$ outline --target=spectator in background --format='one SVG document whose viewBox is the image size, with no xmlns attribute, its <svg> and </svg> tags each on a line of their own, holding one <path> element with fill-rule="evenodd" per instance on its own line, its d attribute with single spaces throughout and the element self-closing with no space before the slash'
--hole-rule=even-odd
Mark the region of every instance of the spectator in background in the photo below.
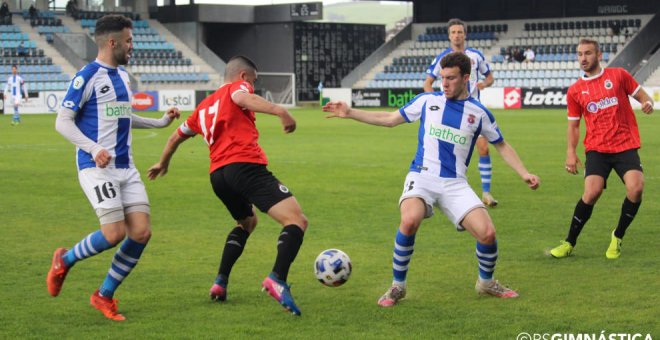
<svg viewBox="0 0 660 340">
<path fill-rule="evenodd" d="M 38 17 L 38 11 L 34 5 L 35 4 L 31 4 L 28 11 L 30 19 L 33 20 L 37 19 Z"/>
<path fill-rule="evenodd" d="M 76 17 L 78 10 L 77 0 L 69 0 L 66 5 L 66 13 L 74 17 Z"/>
<path fill-rule="evenodd" d="M 521 62 L 525 60 L 525 57 L 522 49 L 514 48 L 513 55 L 513 59 L 518 62 Z"/>
<path fill-rule="evenodd" d="M 535 58 L 535 52 L 530 48 L 532 47 L 527 47 L 523 54 L 525 63 L 526 62 L 533 62 Z"/>
<path fill-rule="evenodd" d="M 28 50 L 25 46 L 23 41 L 22 40 L 17 48 L 17 53 L 19 57 L 27 57 L 28 55 Z"/>
<path fill-rule="evenodd" d="M 3 2 L 0 8 L 0 18 L 8 17 L 11 16 L 11 15 L 8 4 L 6 1 L 3 1 Z"/>
</svg>

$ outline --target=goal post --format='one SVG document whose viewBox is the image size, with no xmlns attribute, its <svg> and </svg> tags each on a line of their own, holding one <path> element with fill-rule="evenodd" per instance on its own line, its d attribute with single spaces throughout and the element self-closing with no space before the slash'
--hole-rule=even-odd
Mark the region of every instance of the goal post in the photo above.
<svg viewBox="0 0 660 340">
<path fill-rule="evenodd" d="M 295 74 L 291 73 L 262 72 L 258 72 L 258 78 L 254 85 L 255 92 L 264 98 L 276 104 L 289 108 L 296 106 L 296 97 Z"/>
</svg>

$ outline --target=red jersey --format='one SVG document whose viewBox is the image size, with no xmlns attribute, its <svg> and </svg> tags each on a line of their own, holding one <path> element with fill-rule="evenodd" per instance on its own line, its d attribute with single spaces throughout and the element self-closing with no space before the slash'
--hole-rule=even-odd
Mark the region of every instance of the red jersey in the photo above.
<svg viewBox="0 0 660 340">
<path fill-rule="evenodd" d="M 259 134 L 255 125 L 255 112 L 239 107 L 231 98 L 235 92 L 255 93 L 252 85 L 243 81 L 238 81 L 230 84 L 224 84 L 215 92 L 204 99 L 182 125 L 177 130 L 180 136 L 189 137 L 197 134 L 202 135 L 210 150 L 210 172 L 228 164 L 241 162 L 261 164 L 267 165 L 267 159 L 265 153 L 258 144 Z"/>
<path fill-rule="evenodd" d="M 604 153 L 617 153 L 632 149 L 640 148 L 640 138 L 637 123 L 628 96 L 633 96 L 639 91 L 640 87 L 636 81 L 628 72 L 621 68 L 603 68 L 600 74 L 590 77 L 582 77 L 569 88 L 567 94 L 568 120 L 579 120 L 584 117 L 586 124 L 586 135 L 584 141 L 585 151 L 596 151 Z"/>
</svg>

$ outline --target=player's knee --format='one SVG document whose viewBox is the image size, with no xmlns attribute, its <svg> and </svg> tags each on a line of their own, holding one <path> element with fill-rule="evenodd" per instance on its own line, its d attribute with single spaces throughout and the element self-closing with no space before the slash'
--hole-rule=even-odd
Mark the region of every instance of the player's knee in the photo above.
<svg viewBox="0 0 660 340">
<path fill-rule="evenodd" d="M 249 216 L 246 218 L 242 220 L 237 221 L 241 228 L 245 230 L 246 232 L 251 233 L 253 232 L 257 225 L 258 221 L 257 215 L 256 214 L 252 216 Z"/>
<path fill-rule="evenodd" d="M 640 201 L 642 197 L 643 191 L 643 184 L 642 184 L 627 188 L 627 196 L 631 201 L 636 202 Z"/>
<path fill-rule="evenodd" d="M 146 244 L 150 240 L 152 233 L 150 228 L 145 228 L 145 229 L 138 231 L 138 232 L 131 235 L 131 239 L 139 243 Z"/>
<path fill-rule="evenodd" d="M 299 226 L 302 230 L 304 232 L 305 232 L 308 226 L 308 220 L 304 214 L 300 213 L 299 217 L 298 215 L 297 218 L 298 222 L 296 223 L 295 224 Z"/>
<path fill-rule="evenodd" d="M 598 200 L 602 193 L 602 189 L 600 190 L 587 190 L 583 195 L 582 199 L 586 204 L 590 205 L 594 205 Z"/>
<path fill-rule="evenodd" d="M 496 233 L 494 228 L 487 228 L 478 238 L 479 243 L 488 245 L 493 244 L 495 243 L 496 239 Z"/>
<path fill-rule="evenodd" d="M 400 231 L 406 235 L 411 235 L 415 233 L 418 229 L 421 223 L 420 219 L 410 215 L 402 215 L 401 217 L 400 226 Z"/>
<path fill-rule="evenodd" d="M 110 230 L 107 229 L 103 231 L 103 234 L 109 244 L 113 246 L 113 247 L 119 243 L 126 237 L 126 233 L 124 229 L 122 228 L 114 228 Z"/>
</svg>

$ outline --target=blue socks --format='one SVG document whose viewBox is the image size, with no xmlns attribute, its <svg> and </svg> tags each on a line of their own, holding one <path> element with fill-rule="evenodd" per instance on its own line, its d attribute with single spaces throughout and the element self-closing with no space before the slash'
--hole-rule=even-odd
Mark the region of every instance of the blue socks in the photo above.
<svg viewBox="0 0 660 340">
<path fill-rule="evenodd" d="M 105 238 L 100 230 L 97 230 L 86 237 L 65 253 L 63 260 L 67 267 L 72 267 L 76 262 L 95 255 L 113 247 Z"/>
<path fill-rule="evenodd" d="M 498 254 L 497 241 L 493 244 L 489 245 L 482 244 L 478 242 L 476 244 L 476 255 L 478 259 L 479 269 L 479 275 L 480 279 L 485 281 L 492 280 Z"/>
<path fill-rule="evenodd" d="M 407 236 L 398 231 L 397 231 L 393 256 L 393 283 L 399 285 L 405 285 L 406 277 L 411 257 L 414 251 L 415 234 Z"/>
<path fill-rule="evenodd" d="M 489 155 L 485 156 L 479 156 L 479 162 L 478 166 L 480 174 L 482 185 L 482 192 L 490 192 L 491 187 L 492 169 L 492 165 L 491 160 Z"/>
<path fill-rule="evenodd" d="M 127 237 L 126 239 L 116 253 L 113 259 L 112 264 L 104 281 L 99 290 L 100 294 L 105 297 L 112 298 L 116 289 L 129 274 L 136 265 L 146 245 L 137 242 Z"/>
</svg>

